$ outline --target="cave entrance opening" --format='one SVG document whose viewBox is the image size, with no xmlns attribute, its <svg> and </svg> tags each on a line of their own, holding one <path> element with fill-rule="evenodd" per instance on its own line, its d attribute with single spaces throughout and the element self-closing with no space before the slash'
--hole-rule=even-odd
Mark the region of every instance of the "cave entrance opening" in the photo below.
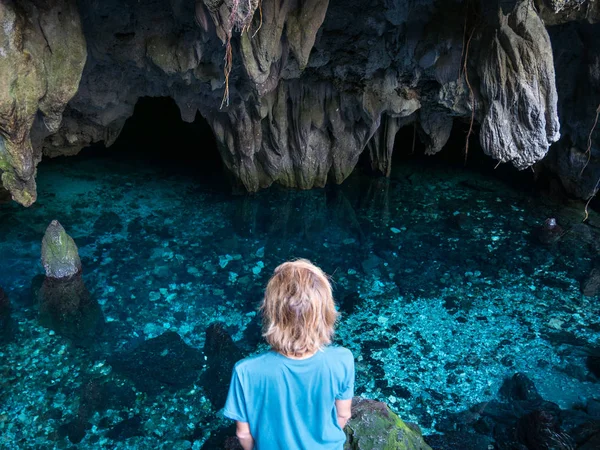
<svg viewBox="0 0 600 450">
<path fill-rule="evenodd" d="M 176 174 L 197 177 L 205 181 L 211 180 L 221 184 L 225 180 L 223 163 L 219 154 L 216 139 L 207 121 L 198 112 L 193 122 L 189 123 L 182 120 L 178 106 L 171 97 L 140 97 L 136 103 L 133 115 L 129 117 L 114 144 L 107 148 L 101 143 L 93 145 L 83 153 L 88 156 L 107 157 L 114 161 L 134 161 Z"/>
<path fill-rule="evenodd" d="M 133 115 L 127 120 L 118 138 L 113 146 L 115 151 L 124 157 L 130 157 L 153 164 L 159 164 L 164 167 L 202 175 L 218 174 L 222 173 L 223 165 L 214 135 L 208 123 L 198 112 L 193 122 L 189 123 L 182 120 L 178 106 L 171 97 L 141 97 L 136 104 Z"/>
</svg>

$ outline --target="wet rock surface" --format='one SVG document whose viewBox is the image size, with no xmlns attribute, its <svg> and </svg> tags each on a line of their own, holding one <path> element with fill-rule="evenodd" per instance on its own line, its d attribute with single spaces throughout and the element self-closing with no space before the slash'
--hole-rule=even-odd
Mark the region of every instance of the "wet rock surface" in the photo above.
<svg viewBox="0 0 600 450">
<path fill-rule="evenodd" d="M 352 410 L 352 416 L 345 429 L 347 441 L 343 449 L 350 450 L 384 449 L 389 450 L 432 450 L 422 438 L 419 426 L 409 423 L 405 423 L 383 403 L 357 397 L 353 399 Z"/>
<path fill-rule="evenodd" d="M 81 272 L 82 269 L 77 247 L 73 239 L 68 235 L 63 227 L 57 220 L 53 220 L 47 228 L 42 241 L 42 254 L 41 259 L 48 278 L 61 279 L 67 279 Z"/>
<path fill-rule="evenodd" d="M 583 294 L 589 297 L 595 297 L 600 295 L 600 267 L 595 267 L 584 280 L 582 284 L 582 290 Z"/>
</svg>

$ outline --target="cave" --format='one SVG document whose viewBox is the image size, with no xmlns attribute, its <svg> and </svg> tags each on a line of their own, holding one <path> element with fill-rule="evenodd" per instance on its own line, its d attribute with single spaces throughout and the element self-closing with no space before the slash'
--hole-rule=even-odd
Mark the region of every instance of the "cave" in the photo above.
<svg viewBox="0 0 600 450">
<path fill-rule="evenodd" d="M 132 116 L 128 118 L 114 143 L 108 147 L 102 141 L 82 150 L 79 157 L 89 157 L 106 158 L 114 160 L 134 160 L 142 164 L 154 165 L 178 174 L 195 176 L 201 179 L 211 178 L 216 184 L 224 178 L 224 169 L 212 130 L 206 120 L 198 112 L 192 123 L 182 121 L 178 105 L 169 97 L 141 97 L 136 103 Z"/>
<path fill-rule="evenodd" d="M 293 448 L 287 429 L 306 438 L 306 448 L 377 448 L 398 436 L 421 450 L 500 448 L 600 449 L 599 347 L 600 283 L 600 0 L 151 0 L 16 0 L 0 2 L 0 377 L 0 448 L 151 448 L 212 449 L 251 447 L 254 432 L 258 447 Z M 317 417 L 320 434 L 298 426 Z"/>
</svg>

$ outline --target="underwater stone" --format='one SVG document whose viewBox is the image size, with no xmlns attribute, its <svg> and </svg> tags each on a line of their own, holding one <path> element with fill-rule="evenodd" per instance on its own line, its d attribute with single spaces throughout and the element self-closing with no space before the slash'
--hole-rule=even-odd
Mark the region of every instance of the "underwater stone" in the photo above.
<svg viewBox="0 0 600 450">
<path fill-rule="evenodd" d="M 517 424 L 517 439 L 529 449 L 560 448 L 568 448 L 571 443 L 571 449 L 574 443 L 569 436 L 562 432 L 558 424 L 558 418 L 551 412 L 543 410 L 536 410 L 520 418 Z"/>
<path fill-rule="evenodd" d="M 583 282 L 582 285 L 582 291 L 583 295 L 590 297 L 594 297 L 600 295 L 600 268 L 594 268 Z"/>
<path fill-rule="evenodd" d="M 200 351 L 186 344 L 177 333 L 169 331 L 157 337 L 145 341 L 132 351 L 120 353 L 113 356 L 108 361 L 114 369 L 129 378 L 135 384 L 137 388 L 151 395 L 167 390 L 175 391 L 192 385 L 196 380 L 203 365 L 204 360 Z"/>
<path fill-rule="evenodd" d="M 56 278 L 46 277 L 38 291 L 33 290 L 38 302 L 40 324 L 45 326 L 68 338 L 72 339 L 74 344 L 78 346 L 89 347 L 95 343 L 104 326 L 104 316 L 98 303 L 91 295 L 84 283 L 81 272 L 69 278 Z"/>
<path fill-rule="evenodd" d="M 535 235 L 540 243 L 546 245 L 550 245 L 558 241 L 565 233 L 562 227 L 558 225 L 555 218 L 547 218 L 544 222 L 542 226 L 535 231 Z"/>
<path fill-rule="evenodd" d="M 9 341 L 12 335 L 12 328 L 11 309 L 9 299 L 1 287 L 0 288 L 0 343 Z"/>
<path fill-rule="evenodd" d="M 368 450 L 372 449 L 391 450 L 431 450 L 430 446 L 425 443 L 418 426 L 404 422 L 382 402 L 355 397 L 352 406 L 352 416 L 345 429 L 347 440 L 343 450 Z"/>
<path fill-rule="evenodd" d="M 220 409 L 224 406 L 229 386 L 232 371 L 236 362 L 242 359 L 243 355 L 241 351 L 236 345 L 227 331 L 223 323 L 215 322 L 210 325 L 206 331 L 206 337 L 204 349 L 204 353 L 207 359 L 208 369 L 202 374 L 201 381 L 207 397 L 216 409 Z"/>
<path fill-rule="evenodd" d="M 110 439 L 117 441 L 123 441 L 132 437 L 137 436 L 143 436 L 144 432 L 142 426 L 142 420 L 140 415 L 136 415 L 134 416 L 123 420 L 119 422 L 109 430 L 106 436 Z"/>
<path fill-rule="evenodd" d="M 53 220 L 48 227 L 42 241 L 42 263 L 46 272 L 46 276 L 50 278 L 60 279 L 72 277 L 76 274 L 81 272 L 82 268 L 77 247 L 74 241 L 66 232 L 62 226 L 57 220 Z"/>
<path fill-rule="evenodd" d="M 539 401 L 542 399 L 537 390 L 534 384 L 527 376 L 522 373 L 517 373 L 511 378 L 505 380 L 500 389 L 499 392 L 500 397 L 510 401 L 527 401 L 532 402 Z"/>
</svg>

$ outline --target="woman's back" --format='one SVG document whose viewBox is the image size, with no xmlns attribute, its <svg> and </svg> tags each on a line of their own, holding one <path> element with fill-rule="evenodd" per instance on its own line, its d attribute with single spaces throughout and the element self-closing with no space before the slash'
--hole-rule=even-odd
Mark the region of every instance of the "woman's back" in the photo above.
<svg viewBox="0 0 600 450">
<path fill-rule="evenodd" d="M 350 351 L 341 347 L 326 347 L 307 359 L 292 359 L 273 351 L 245 359 L 236 364 L 224 415 L 239 422 L 248 422 L 258 450 L 282 449 L 297 450 L 331 449 L 341 450 L 345 441 L 345 435 L 338 424 L 334 400 L 346 400 L 352 398 L 354 385 L 354 361 Z"/>
</svg>

